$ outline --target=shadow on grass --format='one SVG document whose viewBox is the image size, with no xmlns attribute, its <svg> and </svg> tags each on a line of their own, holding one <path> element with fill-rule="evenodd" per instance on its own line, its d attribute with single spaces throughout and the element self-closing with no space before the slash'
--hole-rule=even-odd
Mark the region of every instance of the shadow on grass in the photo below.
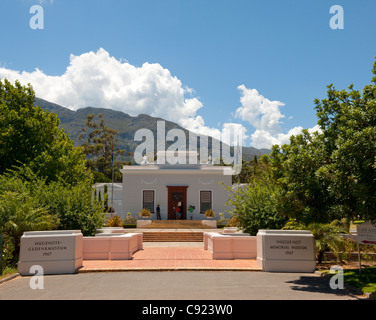
<svg viewBox="0 0 376 320">
<path fill-rule="evenodd" d="M 362 294 L 361 290 L 356 290 L 350 289 L 346 287 L 346 285 L 344 289 L 332 289 L 330 286 L 330 280 L 332 275 L 327 275 L 320 277 L 302 276 L 298 279 L 293 281 L 288 281 L 287 283 L 293 284 L 291 287 L 292 290 L 296 290 L 298 291 L 315 293 L 326 294 L 333 296 L 347 296 L 351 299 L 364 299 L 364 297 L 359 296 Z"/>
<path fill-rule="evenodd" d="M 353 287 L 358 288 L 365 292 L 369 293 L 375 296 L 376 294 L 376 267 L 366 267 L 361 269 L 361 274 L 360 274 L 358 269 L 348 270 L 344 270 L 344 273 L 345 283 Z"/>
</svg>

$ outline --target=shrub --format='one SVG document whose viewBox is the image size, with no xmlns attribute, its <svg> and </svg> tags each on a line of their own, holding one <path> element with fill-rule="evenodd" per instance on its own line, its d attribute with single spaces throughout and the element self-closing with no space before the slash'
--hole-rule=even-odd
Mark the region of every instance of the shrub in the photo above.
<svg viewBox="0 0 376 320">
<path fill-rule="evenodd" d="M 108 221 L 106 225 L 108 227 L 123 227 L 124 223 L 122 219 L 118 216 L 116 215 L 112 217 L 111 217 Z"/>
<path fill-rule="evenodd" d="M 279 214 L 277 207 L 277 203 L 275 195 L 276 191 L 274 187 L 270 187 L 266 184 L 256 183 L 255 184 L 246 186 L 233 191 L 231 196 L 229 199 L 228 204 L 232 205 L 233 209 L 230 211 L 235 218 L 236 216 L 234 227 L 239 227 L 246 233 L 250 233 L 252 236 L 256 235 L 259 229 L 281 229 L 287 221 L 287 218 Z"/>
<path fill-rule="evenodd" d="M 235 215 L 231 217 L 228 222 L 227 226 L 230 227 L 238 227 L 240 226 L 237 216 L 235 216 Z"/>
<path fill-rule="evenodd" d="M 127 216 L 124 221 L 124 225 L 132 225 L 137 224 L 137 219 L 134 217 L 132 217 L 131 213 L 127 213 Z"/>
<path fill-rule="evenodd" d="M 336 220 L 330 223 L 311 223 L 307 225 L 298 222 L 294 219 L 290 219 L 282 229 L 285 230 L 307 230 L 311 231 L 314 237 L 315 243 L 316 260 L 321 264 L 324 257 L 325 250 L 330 250 L 338 259 L 340 250 L 345 246 L 346 240 L 340 235 L 346 232 L 345 223 L 340 221 Z"/>
<path fill-rule="evenodd" d="M 50 215 L 47 209 L 39 204 L 27 193 L 21 193 L 10 191 L 0 194 L 0 232 L 4 234 L 4 239 L 7 244 L 11 243 L 11 247 L 15 250 L 13 253 L 9 252 L 12 258 L 10 260 L 11 265 L 14 265 L 19 255 L 20 247 L 20 239 L 25 231 L 32 231 L 49 230 L 55 228 L 57 224 L 56 221 L 56 217 Z"/>
<path fill-rule="evenodd" d="M 324 252 L 328 249 L 338 258 L 339 249 L 343 244 L 345 239 L 340 235 L 346 231 L 337 224 L 337 221 L 333 221 L 332 223 L 322 224 L 324 223 L 312 223 L 307 226 L 307 229 L 311 231 L 314 237 L 315 241 L 316 254 L 318 263 L 322 263 L 322 260 L 324 256 Z"/>
<path fill-rule="evenodd" d="M 98 201 L 92 197 L 92 188 L 91 181 L 87 180 L 78 183 L 72 186 L 59 181 L 55 181 L 47 184 L 45 180 L 38 177 L 30 171 L 24 171 L 21 173 L 17 171 L 5 175 L 0 175 L 0 196 L 8 192 L 23 194 L 34 209 L 38 208 L 42 208 L 54 217 L 55 228 L 61 230 L 81 230 L 84 236 L 89 236 L 94 235 L 97 229 L 103 226 L 105 215 Z M 5 224 L 0 223 L 0 226 Z"/>
<path fill-rule="evenodd" d="M 36 196 L 42 204 L 46 206 L 50 212 L 59 218 L 59 224 L 58 229 L 65 230 L 81 230 L 84 236 L 93 236 L 98 228 L 102 227 L 105 219 L 105 214 L 99 202 L 92 198 L 92 186 L 85 182 L 79 183 L 74 186 L 65 186 L 58 182 L 53 182 L 47 186 L 47 185 L 39 189 L 39 193 Z"/>
</svg>

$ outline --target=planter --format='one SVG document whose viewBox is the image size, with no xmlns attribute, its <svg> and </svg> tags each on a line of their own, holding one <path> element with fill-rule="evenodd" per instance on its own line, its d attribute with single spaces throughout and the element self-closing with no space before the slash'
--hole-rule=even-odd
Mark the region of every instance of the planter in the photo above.
<svg viewBox="0 0 376 320">
<path fill-rule="evenodd" d="M 137 228 L 143 228 L 143 227 L 151 224 L 152 222 L 151 220 L 141 219 L 143 220 L 138 220 L 137 223 Z"/>
<path fill-rule="evenodd" d="M 206 218 L 210 220 L 214 219 L 215 215 L 214 211 L 210 209 L 208 210 L 206 210 L 205 213 L 204 212 Z"/>
<path fill-rule="evenodd" d="M 201 220 L 201 223 L 204 225 L 208 226 L 210 228 L 217 228 L 217 221 L 212 219 L 210 220 Z"/>
</svg>

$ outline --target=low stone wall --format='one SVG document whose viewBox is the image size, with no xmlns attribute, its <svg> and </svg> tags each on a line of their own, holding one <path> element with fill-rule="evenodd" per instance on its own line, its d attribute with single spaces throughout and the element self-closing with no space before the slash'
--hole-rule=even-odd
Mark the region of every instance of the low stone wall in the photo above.
<svg viewBox="0 0 376 320">
<path fill-rule="evenodd" d="M 124 234 L 125 232 L 124 228 L 122 227 L 106 227 L 96 230 L 99 232 L 96 234 Z"/>
<path fill-rule="evenodd" d="M 256 259 L 259 266 L 263 271 L 270 272 L 305 272 L 310 273 L 314 272 L 316 265 L 314 250 L 314 239 L 311 231 L 297 230 L 259 230 L 257 236 L 252 236 L 231 229 L 221 234 L 210 232 L 204 232 L 204 249 L 209 251 L 214 259 Z"/>
<path fill-rule="evenodd" d="M 43 274 L 56 274 L 75 273 L 83 264 L 83 260 L 129 260 L 136 251 L 143 249 L 143 233 L 124 233 L 123 228 L 106 228 L 93 237 L 83 237 L 81 231 L 63 231 L 25 232 L 21 239 L 20 260 L 18 266 L 18 270 L 21 275 L 34 275 L 37 266 L 43 268 Z M 251 236 L 230 228 L 221 233 L 215 232 L 203 232 L 204 249 L 209 251 L 213 259 L 256 259 L 259 266 L 264 272 L 314 272 L 316 265 L 314 250 L 314 238 L 310 231 L 276 230 L 259 230 L 257 236 Z"/>
<path fill-rule="evenodd" d="M 120 235 L 116 234 L 98 234 L 94 237 L 83 237 L 83 260 L 130 260 L 133 254 L 139 250 L 143 249 L 143 237 L 142 233 L 129 233 Z"/>
<path fill-rule="evenodd" d="M 248 234 L 240 233 L 227 233 L 229 234 L 221 233 L 223 234 L 218 233 L 204 232 L 204 249 L 209 251 L 211 254 L 213 259 L 218 260 L 222 259 L 226 260 L 237 259 L 255 259 L 257 256 L 257 238 Z"/>
</svg>

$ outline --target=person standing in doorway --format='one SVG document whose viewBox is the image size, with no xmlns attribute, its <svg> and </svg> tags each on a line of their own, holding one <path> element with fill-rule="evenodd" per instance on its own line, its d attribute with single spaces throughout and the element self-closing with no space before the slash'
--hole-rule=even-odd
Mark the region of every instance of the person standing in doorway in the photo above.
<svg viewBox="0 0 376 320">
<path fill-rule="evenodd" d="M 158 203 L 156 210 L 157 216 L 157 220 L 161 220 L 160 210 L 160 206 Z"/>
<path fill-rule="evenodd" d="M 180 210 L 179 206 L 176 206 L 175 209 L 175 215 L 177 220 L 181 219 L 180 218 Z"/>
</svg>

